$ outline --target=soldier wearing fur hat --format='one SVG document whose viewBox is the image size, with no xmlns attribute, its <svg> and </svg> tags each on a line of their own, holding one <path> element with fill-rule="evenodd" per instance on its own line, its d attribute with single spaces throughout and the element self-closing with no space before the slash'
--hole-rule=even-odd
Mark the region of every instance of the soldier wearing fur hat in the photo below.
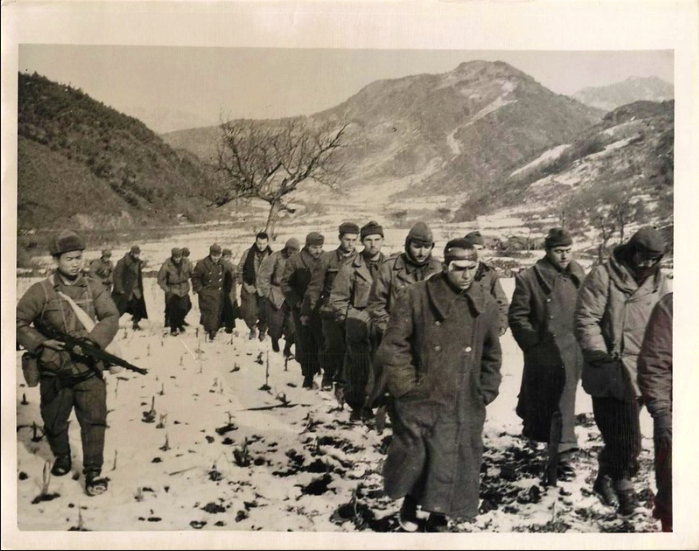
<svg viewBox="0 0 699 551">
<path fill-rule="evenodd" d="M 340 372 L 344 360 L 345 348 L 344 326 L 335 319 L 329 301 L 335 279 L 342 268 L 352 262 L 357 254 L 355 248 L 359 233 L 359 227 L 354 222 L 344 222 L 339 227 L 339 238 L 340 244 L 337 249 L 325 253 L 321 256 L 321 260 L 315 267 L 303 301 L 301 322 L 308 321 L 312 315 L 317 314 L 321 318 L 323 346 L 320 356 L 320 364 L 323 371 L 322 387 L 325 391 L 332 389 L 336 374 Z"/>
<path fill-rule="evenodd" d="M 432 231 L 424 222 L 417 222 L 410 230 L 406 238 L 404 252 L 392 256 L 383 262 L 373 280 L 367 306 L 367 311 L 371 319 L 372 337 L 378 346 L 387 327 L 390 314 L 400 295 L 411 285 L 441 271 L 442 263 L 432 257 L 434 242 Z M 380 362 L 373 363 L 373 370 L 367 388 L 369 407 L 373 407 L 385 393 L 385 379 L 382 374 Z"/>
<path fill-rule="evenodd" d="M 398 520 L 405 531 L 416 531 L 419 527 L 417 506 L 430 513 L 426 525 L 427 531 L 447 531 L 448 517 L 463 519 L 473 518 L 478 513 L 480 472 L 483 448 L 482 435 L 487 405 L 497 397 L 501 380 L 501 355 L 497 304 L 481 286 L 473 284 L 478 265 L 477 253 L 466 239 L 455 239 L 446 244 L 442 273 L 411 285 L 397 297 L 377 356 L 385 371 L 389 390 L 394 399 L 394 432 L 384 467 L 385 492 L 393 499 L 404 498 Z"/>
<path fill-rule="evenodd" d="M 198 261 L 191 275 L 192 289 L 194 293 L 198 294 L 201 317 L 200 322 L 207 333 L 210 341 L 214 340 L 217 332 L 221 328 L 224 305 L 224 286 L 225 266 L 222 261 L 222 247 L 216 243 L 209 247 L 209 255 Z"/>
<path fill-rule="evenodd" d="M 324 236 L 317 232 L 311 232 L 306 236 L 305 245 L 301 251 L 292 255 L 287 259 L 281 279 L 280 286 L 286 302 L 292 313 L 295 331 L 296 360 L 301 364 L 302 372 L 304 378 L 303 387 L 309 389 L 313 388 L 313 377 L 320 371 L 319 356 L 319 350 L 322 343 L 322 330 L 319 316 L 314 312 L 302 322 L 302 304 L 311 279 L 311 275 L 319 263 L 323 252 Z"/>
<path fill-rule="evenodd" d="M 18 302 L 16 322 L 18 342 L 29 352 L 36 356 L 40 373 L 41 414 L 46 435 L 55 460 L 51 472 L 55 476 L 64 476 L 71 471 L 72 463 L 68 429 L 70 416 L 74 408 L 81 431 L 85 488 L 88 495 L 97 495 L 107 490 L 108 480 L 101 477 L 107 414 L 105 382 L 102 373 L 103 366 L 99 363 L 65 350 L 61 342 L 47 337 L 45 333 L 49 330 L 56 330 L 75 337 L 87 338 L 103 349 L 109 345 L 118 331 L 119 313 L 103 283 L 81 275 L 85 245 L 84 239 L 73 231 L 65 230 L 55 235 L 49 247 L 57 269 L 48 279 L 33 284 Z M 80 308 L 96 323 L 89 332 L 80 321 L 72 304 Z"/>
<path fill-rule="evenodd" d="M 165 327 L 170 327 L 170 333 L 175 336 L 184 331 L 184 319 L 187 313 L 190 286 L 189 281 L 191 274 L 188 270 L 188 266 L 184 264 L 181 248 L 172 248 L 170 257 L 164 262 L 159 271 L 157 278 L 158 284 L 165 293 Z"/>
<path fill-rule="evenodd" d="M 371 221 L 360 229 L 360 239 L 364 247 L 363 251 L 356 255 L 352 262 L 341 269 L 334 283 L 329 302 L 337 323 L 345 327 L 346 349 L 342 372 L 338 378 L 338 384 L 341 388 L 343 400 L 352 408 L 352 420 L 371 416 L 371 409 L 365 407 L 366 397 L 366 386 L 373 373 L 372 364 L 375 347 L 372 341 L 371 320 L 367 312 L 368 299 L 374 278 L 385 258 L 381 250 L 384 239 L 383 229 L 376 221 Z"/>
<path fill-rule="evenodd" d="M 114 263 L 111 261 L 112 253 L 110 249 L 103 250 L 100 258 L 92 261 L 89 266 L 88 275 L 93 278 L 99 280 L 111 293 L 112 287 L 112 276 L 114 269 Z"/>
<path fill-rule="evenodd" d="M 294 342 L 294 327 L 292 315 L 281 288 L 281 281 L 287 260 L 293 255 L 299 252 L 300 246 L 299 240 L 293 237 L 287 240 L 283 249 L 273 253 L 263 261 L 260 267 L 257 279 L 258 290 L 264 299 L 269 333 L 271 338 L 273 351 L 280 352 L 279 340 L 283 335 L 285 339 L 284 356 L 288 358 L 291 354 L 291 347 Z"/>
<path fill-rule="evenodd" d="M 546 255 L 516 277 L 516 285 L 509 311 L 509 323 L 513 335 L 524 355 L 524 366 L 516 414 L 523 420 L 523 435 L 531 440 L 548 443 L 552 468 L 557 468 L 560 477 L 569 477 L 574 474 L 573 453 L 578 448 L 575 432 L 575 399 L 582 368 L 582 356 L 573 331 L 574 312 L 578 291 L 585 277 L 584 269 L 572 258 L 572 235 L 562 228 L 552 228 L 545 239 Z M 551 441 L 551 434 L 558 435 L 553 423 L 560 423 L 561 428 L 559 441 Z"/>
<path fill-rule="evenodd" d="M 496 270 L 487 264 L 480 258 L 483 250 L 485 249 L 485 240 L 479 231 L 472 231 L 465 236 L 465 239 L 472 243 L 479 256 L 479 268 L 476 277 L 476 283 L 483 286 L 493 297 L 499 306 L 500 336 L 504 335 L 508 326 L 508 316 L 509 302 L 501 286 Z"/>
<path fill-rule="evenodd" d="M 666 251 L 666 245 L 660 233 L 652 227 L 644 227 L 637 231 L 627 243 L 617 246 L 607 261 L 593 269 L 584 281 L 578 296 L 575 315 L 575 332 L 584 357 L 582 384 L 585 391 L 592 396 L 595 421 L 602 435 L 604 446 L 599 456 L 599 469 L 594 489 L 606 505 L 617 507 L 618 514 L 629 517 L 639 511 L 639 503 L 632 480 L 639 470 L 638 460 L 641 449 L 640 415 L 641 397 L 637 375 L 637 363 L 646 327 L 653 309 L 662 296 L 668 292 L 666 277 L 661 271 L 660 262 Z"/>
<path fill-rule="evenodd" d="M 121 315 L 128 313 L 132 314 L 133 330 L 140 330 L 139 322 L 143 319 L 148 319 L 144 293 L 142 274 L 143 262 L 140 258 L 141 251 L 139 246 L 135 245 L 117 263 L 113 274 L 114 286 L 112 297 Z"/>
</svg>

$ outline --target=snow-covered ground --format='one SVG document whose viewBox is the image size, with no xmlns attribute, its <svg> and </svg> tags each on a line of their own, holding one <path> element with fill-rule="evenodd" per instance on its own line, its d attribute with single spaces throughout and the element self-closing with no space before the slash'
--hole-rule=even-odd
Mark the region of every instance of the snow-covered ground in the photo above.
<svg viewBox="0 0 699 551">
<path fill-rule="evenodd" d="M 109 411 L 104 473 L 110 480 L 109 492 L 93 499 L 84 495 L 79 426 L 74 419 L 69 430 L 74 459 L 72 476 L 50 479 L 42 493 L 44 467 L 53 459 L 40 427 L 38 388 L 24 387 L 17 352 L 17 486 L 18 523 L 21 530 L 244 530 L 324 532 L 399 531 L 395 516 L 399 505 L 383 496 L 381 470 L 390 436 L 390 428 L 378 435 L 376 428 L 350 423 L 348 408 L 340 409 L 331 392 L 301 389 L 300 365 L 272 352 L 269 341 L 247 340 L 247 330 L 241 320 L 233 336 L 221 332 L 214 343 L 206 343 L 197 328 L 198 310 L 190 312 L 188 333 L 178 337 L 167 336 L 162 323 L 163 297 L 153 278 L 146 279 L 146 298 L 151 319 L 142 323 L 145 331 L 133 332 L 125 315 L 117 338 L 127 360 L 150 370 L 146 376 L 124 371 L 116 375 L 106 375 Z M 620 520 L 590 493 L 601 439 L 592 419 L 590 398 L 579 390 L 577 434 L 581 448 L 575 478 L 549 490 L 540 485 L 544 452 L 532 450 L 520 436 L 520 423 L 514 411 L 521 377 L 522 356 L 509 331 L 503 338 L 503 380 L 499 397 L 488 409 L 482 482 L 483 512 L 472 522 L 453 525 L 454 532 L 607 532 L 656 531 L 656 523 L 649 517 L 631 522 Z M 649 514 L 653 487 L 651 422 L 644 411 L 642 469 L 636 484 Z M 34 280 L 20 279 L 17 290 L 19 297 Z M 512 279 L 503 281 L 507 294 L 513 293 Z"/>
</svg>

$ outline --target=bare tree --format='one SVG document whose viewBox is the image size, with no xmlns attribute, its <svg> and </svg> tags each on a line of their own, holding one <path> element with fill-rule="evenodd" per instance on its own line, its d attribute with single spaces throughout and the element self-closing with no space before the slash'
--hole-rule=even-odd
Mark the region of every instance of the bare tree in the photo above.
<svg viewBox="0 0 699 551">
<path fill-rule="evenodd" d="M 290 118 L 278 123 L 242 119 L 222 122 L 220 126 L 221 133 L 215 165 L 216 171 L 223 175 L 222 189 L 214 201 L 218 207 L 240 198 L 248 199 L 255 198 L 265 201 L 270 205 L 265 231 L 274 235 L 274 229 L 279 213 L 283 211 L 294 212 L 287 204 L 287 196 L 297 190 L 302 181 L 313 181 L 333 187 L 342 170 L 337 154 L 342 146 L 347 124 L 319 126 L 304 118 Z"/>
</svg>

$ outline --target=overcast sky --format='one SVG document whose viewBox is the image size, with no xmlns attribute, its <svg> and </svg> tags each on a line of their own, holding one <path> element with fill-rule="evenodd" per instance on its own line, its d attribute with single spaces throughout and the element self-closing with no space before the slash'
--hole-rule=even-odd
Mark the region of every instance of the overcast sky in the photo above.
<svg viewBox="0 0 699 551">
<path fill-rule="evenodd" d="M 673 51 L 609 51 L 587 52 L 534 51 L 370 50 L 328 49 L 280 49 L 107 46 L 21 45 L 19 51 L 19 70 L 39 73 L 53 80 L 81 88 L 92 97 L 126 113 L 138 116 L 140 111 L 153 112 L 160 109 L 185 113 L 198 125 L 217 124 L 220 114 L 234 118 L 272 118 L 313 113 L 337 105 L 373 81 L 426 73 L 441 73 L 453 70 L 459 63 L 477 59 L 504 61 L 529 74 L 545 86 L 558 93 L 572 94 L 584 87 L 605 85 L 624 80 L 632 76 L 656 76 L 673 84 Z"/>
</svg>

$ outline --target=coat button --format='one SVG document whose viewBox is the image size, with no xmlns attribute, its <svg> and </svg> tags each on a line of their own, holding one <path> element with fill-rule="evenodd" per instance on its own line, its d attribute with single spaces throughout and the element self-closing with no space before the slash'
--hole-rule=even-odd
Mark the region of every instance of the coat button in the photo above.
<svg viewBox="0 0 699 551">
<path fill-rule="evenodd" d="M 440 321 L 435 321 L 435 326 L 440 326 Z"/>
<path fill-rule="evenodd" d="M 441 350 L 441 346 L 439 345 L 437 345 L 434 347 L 435 351 L 440 352 Z"/>
<path fill-rule="evenodd" d="M 551 303 L 549 302 L 551 302 L 551 298 L 547 298 L 546 301 L 547 302 Z"/>
<path fill-rule="evenodd" d="M 466 353 L 467 352 L 471 352 L 472 351 L 472 347 L 468 346 L 464 349 Z"/>
<path fill-rule="evenodd" d="M 555 316 L 551 315 L 550 314 L 549 319 L 554 319 L 554 317 Z"/>
</svg>

